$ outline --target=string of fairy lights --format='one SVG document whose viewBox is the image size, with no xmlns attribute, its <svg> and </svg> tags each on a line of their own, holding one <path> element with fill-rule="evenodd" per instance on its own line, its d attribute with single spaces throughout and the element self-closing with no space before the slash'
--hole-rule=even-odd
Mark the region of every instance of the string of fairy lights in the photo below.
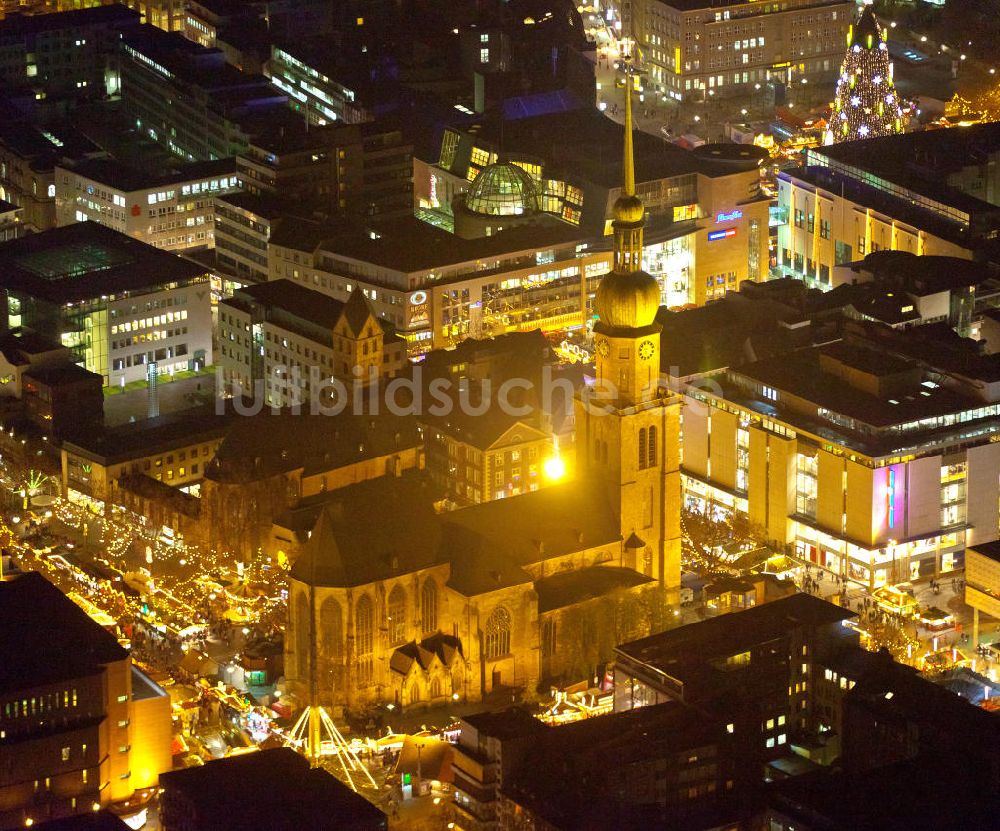
<svg viewBox="0 0 1000 831">
<path fill-rule="evenodd" d="M 837 85 L 835 102 L 826 137 L 826 144 L 888 136 L 903 133 L 903 115 L 898 93 L 895 87 L 887 42 L 887 33 L 874 17 L 870 7 L 866 7 L 859 19 L 850 27 L 847 38 L 848 46 Z"/>
</svg>

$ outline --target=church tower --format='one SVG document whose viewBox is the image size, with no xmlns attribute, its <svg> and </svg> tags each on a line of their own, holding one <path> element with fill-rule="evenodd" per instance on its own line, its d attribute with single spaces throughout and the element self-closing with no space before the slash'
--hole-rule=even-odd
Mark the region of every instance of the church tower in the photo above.
<svg viewBox="0 0 1000 831">
<path fill-rule="evenodd" d="M 620 516 L 623 564 L 656 579 L 676 597 L 680 582 L 680 524 L 679 423 L 680 399 L 660 384 L 660 324 L 655 321 L 660 302 L 660 288 L 656 280 L 642 269 L 644 206 L 635 193 L 631 100 L 631 74 L 626 74 L 625 121 L 622 193 L 613 206 L 614 257 L 612 271 L 602 278 L 595 296 L 594 309 L 599 319 L 594 327 L 596 374 L 594 387 L 581 390 L 576 403 L 578 470 L 611 489 Z"/>
</svg>

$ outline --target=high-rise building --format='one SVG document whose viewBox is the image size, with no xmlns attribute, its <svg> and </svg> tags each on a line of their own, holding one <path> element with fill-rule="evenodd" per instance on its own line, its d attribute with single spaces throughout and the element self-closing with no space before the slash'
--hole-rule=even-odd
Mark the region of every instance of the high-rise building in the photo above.
<svg viewBox="0 0 1000 831">
<path fill-rule="evenodd" d="M 276 114 L 285 112 L 287 99 L 262 77 L 246 74 L 227 64 L 221 51 L 202 47 L 173 32 L 168 33 L 151 26 L 137 26 L 125 33 L 122 39 L 121 78 L 122 104 L 138 130 L 184 160 L 206 161 L 231 157 L 246 150 L 250 137 L 258 127 Z"/>
<path fill-rule="evenodd" d="M 887 41 L 888 32 L 879 23 L 872 8 L 868 4 L 848 32 L 847 49 L 836 88 L 836 98 L 826 137 L 827 144 L 898 134 L 903 131 L 902 114 L 898 93 L 895 88 Z"/>
</svg>

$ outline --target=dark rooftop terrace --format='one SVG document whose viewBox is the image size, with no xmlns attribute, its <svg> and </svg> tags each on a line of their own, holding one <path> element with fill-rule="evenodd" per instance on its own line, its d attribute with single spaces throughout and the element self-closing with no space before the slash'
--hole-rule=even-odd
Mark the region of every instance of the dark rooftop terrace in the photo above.
<svg viewBox="0 0 1000 831">
<path fill-rule="evenodd" d="M 0 288 L 54 303 L 65 304 L 135 291 L 156 289 L 175 283 L 183 284 L 205 276 L 205 270 L 189 261 L 92 222 L 82 222 L 20 238 L 0 245 Z"/>
<path fill-rule="evenodd" d="M 783 637 L 798 628 L 821 626 L 856 617 L 855 613 L 808 594 L 799 593 L 744 610 L 686 625 L 619 646 L 616 652 L 634 661 L 648 665 L 670 675 L 680 671 L 686 666 L 698 666 L 748 650 L 755 646 Z"/>
</svg>

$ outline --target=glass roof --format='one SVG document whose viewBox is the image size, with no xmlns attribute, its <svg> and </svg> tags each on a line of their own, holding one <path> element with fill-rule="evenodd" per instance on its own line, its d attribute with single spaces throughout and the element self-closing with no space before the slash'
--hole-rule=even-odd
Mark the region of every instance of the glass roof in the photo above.
<svg viewBox="0 0 1000 831">
<path fill-rule="evenodd" d="M 510 163 L 498 163 L 485 167 L 473 181 L 465 196 L 465 208 L 472 212 L 486 215 L 505 216 L 513 216 L 534 213 L 539 210 L 538 191 L 531 176 L 517 165 Z"/>
</svg>

